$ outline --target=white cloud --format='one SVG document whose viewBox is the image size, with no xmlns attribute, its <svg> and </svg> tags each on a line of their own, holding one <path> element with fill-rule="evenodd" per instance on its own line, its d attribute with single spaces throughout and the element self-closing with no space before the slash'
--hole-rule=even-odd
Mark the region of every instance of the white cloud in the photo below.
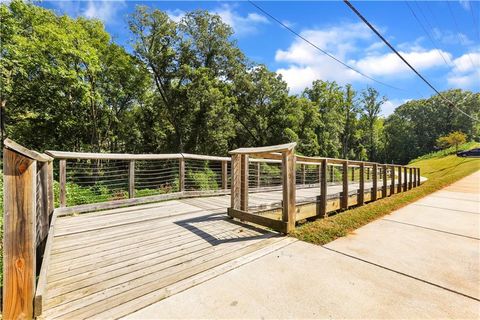
<svg viewBox="0 0 480 320">
<path fill-rule="evenodd" d="M 386 47 L 374 37 L 372 33 L 361 23 L 342 23 L 342 25 L 319 29 L 302 30 L 301 35 L 320 48 L 328 52 L 342 61 L 364 73 L 382 80 L 386 77 L 391 77 L 396 80 L 400 77 L 414 77 L 413 73 L 394 53 L 390 53 Z M 292 92 L 297 93 L 301 91 L 313 81 L 317 79 L 336 81 L 340 84 L 355 82 L 371 83 L 372 82 L 352 70 L 348 69 L 317 50 L 303 40 L 296 38 L 287 49 L 280 49 L 276 51 L 275 58 L 276 62 L 287 64 L 277 70 L 287 82 Z M 418 43 L 422 40 L 418 39 L 409 48 L 401 51 L 402 55 L 416 68 L 421 71 L 434 68 L 447 67 L 436 49 L 425 50 Z M 440 51 L 446 59 L 451 59 L 451 54 L 445 51 Z"/>
<path fill-rule="evenodd" d="M 237 35 L 243 35 L 253 33 L 257 31 L 257 27 L 261 24 L 265 24 L 269 23 L 268 19 L 262 15 L 255 13 L 249 13 L 245 16 L 240 15 L 237 11 L 234 10 L 234 6 L 227 4 L 222 4 L 221 6 L 213 10 L 212 12 L 219 15 L 225 23 L 229 24 L 233 29 Z"/>
<path fill-rule="evenodd" d="M 176 22 L 178 22 L 182 19 L 185 14 L 184 10 L 176 9 L 174 10 L 166 10 L 166 12 L 170 19 Z"/>
<path fill-rule="evenodd" d="M 455 33 L 449 30 L 446 30 L 442 31 L 437 28 L 433 28 L 433 32 L 432 33 L 435 40 L 439 41 L 444 44 L 451 45 L 460 44 L 458 45 L 468 46 L 474 44 L 474 41 L 470 40 L 467 35 L 466 35 L 462 33 Z"/>
<path fill-rule="evenodd" d="M 236 11 L 233 5 L 227 4 L 222 4 L 222 5 L 210 11 L 211 13 L 219 15 L 222 19 L 222 21 L 226 23 L 232 27 L 235 32 L 237 36 L 239 36 L 256 32 L 258 25 L 265 24 L 269 23 L 268 19 L 262 15 L 253 12 L 243 16 Z M 178 9 L 173 10 L 166 10 L 167 14 L 173 21 L 178 22 L 182 19 L 185 14 L 185 11 Z"/>
<path fill-rule="evenodd" d="M 101 20 L 106 23 L 115 21 L 116 13 L 126 5 L 124 0 L 110 1 L 96 1 L 90 0 L 86 2 L 86 6 L 82 13 L 85 17 L 90 18 L 95 18 Z"/>
<path fill-rule="evenodd" d="M 453 60 L 453 68 L 447 79 L 449 84 L 456 87 L 465 88 L 473 88 L 480 89 L 480 51 L 476 52 L 472 52 L 466 53 L 459 57 Z"/>
<path fill-rule="evenodd" d="M 401 105 L 411 100 L 412 99 L 390 99 L 392 100 L 388 100 L 382 105 L 382 109 L 381 113 L 383 116 L 387 116 L 393 113 L 396 108 Z"/>
<path fill-rule="evenodd" d="M 460 0 L 459 2 L 462 7 L 466 10 L 468 10 L 466 11 L 470 10 L 470 1 L 466 0 Z"/>
<path fill-rule="evenodd" d="M 394 53 L 389 53 L 381 55 L 369 56 L 359 60 L 356 62 L 356 66 L 363 72 L 369 75 L 374 76 L 402 75 L 403 76 L 408 75 L 412 72 L 406 64 Z M 446 66 L 444 61 L 439 53 L 439 52 L 447 59 L 447 63 L 451 58 L 451 54 L 441 50 L 432 49 L 428 51 L 423 51 L 401 52 L 400 53 L 413 67 L 419 71 L 430 69 L 434 67 Z"/>
</svg>

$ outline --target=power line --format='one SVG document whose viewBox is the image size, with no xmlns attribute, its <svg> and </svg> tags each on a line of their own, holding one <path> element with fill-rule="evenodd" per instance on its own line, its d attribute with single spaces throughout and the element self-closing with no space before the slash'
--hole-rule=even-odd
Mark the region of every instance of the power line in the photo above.
<svg viewBox="0 0 480 320">
<path fill-rule="evenodd" d="M 447 61 L 443 54 L 441 52 L 438 48 L 439 47 L 436 43 L 434 39 L 421 22 L 419 18 L 417 16 L 413 9 L 408 2 L 409 1 L 405 1 L 406 4 L 410 10 L 412 14 L 427 36 L 431 42 L 437 52 L 441 57 L 445 63 L 446 64 L 449 66 L 451 66 Z"/>
<path fill-rule="evenodd" d="M 454 103 L 449 100 L 443 95 L 425 78 L 397 51 L 370 23 L 348 0 L 343 0 L 346 5 L 370 28 L 397 56 L 413 71 L 432 89 L 442 98 L 459 111 L 470 118 L 476 121 L 479 121 L 479 119 L 475 118 L 470 115 L 466 113 L 455 105 Z"/>
<path fill-rule="evenodd" d="M 448 0 L 447 2 L 446 2 L 451 16 L 455 26 L 455 28 L 457 32 L 457 37 L 458 37 L 461 44 L 465 47 L 467 47 L 467 46 L 464 40 L 461 35 L 460 29 L 454 14 L 449 2 Z M 466 53 L 467 57 L 468 56 L 473 68 L 475 69 L 476 68 L 475 63 L 474 63 L 470 53 Z"/>
<path fill-rule="evenodd" d="M 344 62 L 334 56 L 328 52 L 322 49 L 298 33 L 294 30 L 272 15 L 251 0 L 248 0 L 249 3 L 255 7 L 264 14 L 269 17 L 276 22 L 296 36 L 304 41 L 316 49 L 347 68 L 368 79 L 385 86 L 398 90 L 405 91 L 405 90 L 388 84 L 373 78 L 360 71 L 355 68 L 350 66 Z"/>
</svg>

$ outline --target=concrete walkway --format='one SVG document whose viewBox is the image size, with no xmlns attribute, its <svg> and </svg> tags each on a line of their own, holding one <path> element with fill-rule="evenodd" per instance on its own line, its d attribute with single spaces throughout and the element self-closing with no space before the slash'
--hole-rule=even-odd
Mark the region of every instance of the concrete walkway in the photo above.
<svg viewBox="0 0 480 320">
<path fill-rule="evenodd" d="M 131 319 L 175 318 L 191 319 L 206 318 L 429 318 L 480 318 L 480 171 L 452 185 L 420 200 L 357 230 L 352 234 L 323 246 L 317 246 L 299 241 L 263 256 L 254 261 L 152 305 L 128 316 Z"/>
</svg>

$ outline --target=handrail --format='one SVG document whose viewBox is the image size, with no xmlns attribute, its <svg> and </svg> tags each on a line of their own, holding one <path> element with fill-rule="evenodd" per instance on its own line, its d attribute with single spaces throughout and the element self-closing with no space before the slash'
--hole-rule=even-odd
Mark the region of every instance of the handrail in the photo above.
<svg viewBox="0 0 480 320">
<path fill-rule="evenodd" d="M 18 153 L 28 158 L 41 162 L 48 162 L 54 160 L 50 156 L 31 150 L 28 149 L 8 138 L 7 137 L 4 141 L 4 146 L 9 149 Z"/>
<path fill-rule="evenodd" d="M 230 151 L 229 150 L 229 154 L 258 154 L 269 153 L 282 152 L 289 151 L 294 149 L 296 145 L 296 141 L 291 143 L 283 144 L 282 145 L 268 146 L 260 147 L 244 148 L 240 148 Z"/>
</svg>

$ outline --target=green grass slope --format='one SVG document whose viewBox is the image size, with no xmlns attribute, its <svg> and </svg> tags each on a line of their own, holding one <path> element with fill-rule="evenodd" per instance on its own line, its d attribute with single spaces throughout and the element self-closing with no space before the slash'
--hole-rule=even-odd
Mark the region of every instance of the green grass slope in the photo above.
<svg viewBox="0 0 480 320">
<path fill-rule="evenodd" d="M 445 187 L 462 178 L 480 170 L 480 159 L 476 158 L 466 158 L 456 157 L 454 149 L 448 149 L 426 155 L 412 161 L 409 165 L 420 168 L 422 177 L 423 176 L 429 179 L 420 186 L 409 191 L 391 196 L 350 210 L 345 211 L 327 218 L 306 223 L 296 229 L 291 235 L 301 240 L 321 245 L 332 241 L 339 237 L 345 236 L 349 233 L 362 226 L 408 204 Z M 479 147 L 480 143 L 469 143 L 459 148 L 462 150 Z"/>
</svg>

